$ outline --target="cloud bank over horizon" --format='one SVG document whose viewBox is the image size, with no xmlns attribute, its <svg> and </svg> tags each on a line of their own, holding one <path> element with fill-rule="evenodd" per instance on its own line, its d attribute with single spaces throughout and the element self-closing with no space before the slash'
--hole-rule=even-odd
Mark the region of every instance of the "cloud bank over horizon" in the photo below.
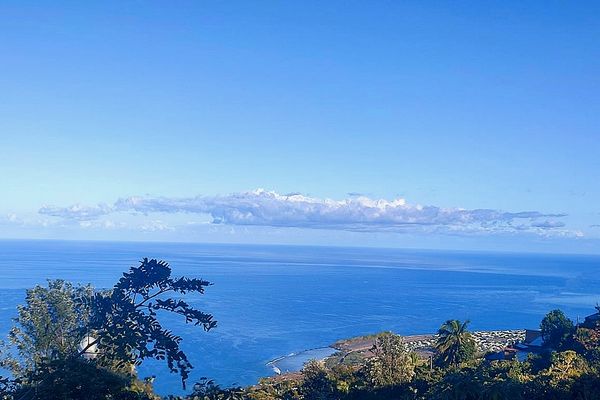
<svg viewBox="0 0 600 400">
<path fill-rule="evenodd" d="M 85 226 L 112 215 L 125 213 L 146 216 L 157 214 L 174 214 L 192 216 L 188 224 L 198 223 L 197 218 L 210 218 L 210 223 L 218 225 L 321 229 L 362 232 L 428 233 L 462 235 L 531 234 L 542 236 L 560 236 L 577 237 L 582 236 L 581 232 L 567 229 L 561 218 L 568 216 L 564 213 L 545 213 L 538 211 L 527 211 L 509 212 L 491 209 L 446 208 L 432 205 L 411 204 L 402 198 L 389 200 L 383 199 L 374 199 L 354 193 L 341 200 L 324 199 L 293 193 L 283 195 L 273 191 L 257 190 L 220 196 L 170 197 L 142 197 L 136 196 L 119 199 L 112 204 L 100 204 L 92 206 L 74 205 L 65 207 L 45 206 L 39 209 L 38 214 Z"/>
</svg>

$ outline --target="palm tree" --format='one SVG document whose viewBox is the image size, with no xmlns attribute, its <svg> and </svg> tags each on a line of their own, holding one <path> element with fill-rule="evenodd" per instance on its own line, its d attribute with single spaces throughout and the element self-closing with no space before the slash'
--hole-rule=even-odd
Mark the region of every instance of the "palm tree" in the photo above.
<svg viewBox="0 0 600 400">
<path fill-rule="evenodd" d="M 438 329 L 438 337 L 436 347 L 438 354 L 438 361 L 444 366 L 455 365 L 472 358 L 475 351 L 475 343 L 472 336 L 466 327 L 471 321 L 448 320 Z"/>
</svg>

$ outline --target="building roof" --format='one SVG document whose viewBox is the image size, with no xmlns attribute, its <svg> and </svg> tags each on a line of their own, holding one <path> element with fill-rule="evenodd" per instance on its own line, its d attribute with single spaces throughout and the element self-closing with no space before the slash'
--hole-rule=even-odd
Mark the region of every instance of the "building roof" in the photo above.
<svg viewBox="0 0 600 400">
<path fill-rule="evenodd" d="M 524 344 L 529 345 L 538 345 L 536 344 L 532 344 L 535 342 L 539 339 L 543 341 L 541 338 L 542 335 L 540 330 L 534 330 L 526 329 L 525 334 L 525 338 L 523 342 Z"/>
</svg>

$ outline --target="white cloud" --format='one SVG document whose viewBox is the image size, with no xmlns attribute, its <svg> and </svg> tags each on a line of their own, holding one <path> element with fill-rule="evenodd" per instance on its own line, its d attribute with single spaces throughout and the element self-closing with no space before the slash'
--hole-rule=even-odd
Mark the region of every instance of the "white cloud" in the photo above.
<svg viewBox="0 0 600 400">
<path fill-rule="evenodd" d="M 35 214 L 29 213 L 22 215 L 20 215 L 12 212 L 4 215 L 0 215 L 0 225 L 14 227 L 45 227 L 50 225 L 54 222 L 49 219 L 49 218 Z"/>
<path fill-rule="evenodd" d="M 97 206 L 43 207 L 38 211 L 42 214 L 77 221 L 91 221 L 109 214 L 121 212 L 146 214 L 161 213 L 182 213 L 211 216 L 213 224 L 226 224 L 234 226 L 255 226 L 286 227 L 377 232 L 428 232 L 457 234 L 533 233 L 543 235 L 557 234 L 564 235 L 569 233 L 559 219 L 566 214 L 551 214 L 534 211 L 508 212 L 490 209 L 445 208 L 436 206 L 425 206 L 407 203 L 405 199 L 373 199 L 363 196 L 354 196 L 341 200 L 324 199 L 309 197 L 296 193 L 285 195 L 260 189 L 254 191 L 237 193 L 224 196 L 201 196 L 185 198 L 153 197 L 132 197 L 120 199 L 110 206 L 103 204 Z M 167 224 L 154 220 L 146 224 L 147 230 L 160 230 L 171 229 Z"/>
<path fill-rule="evenodd" d="M 105 204 L 100 204 L 96 206 L 85 206 L 78 204 L 76 204 L 71 206 L 67 207 L 43 206 L 39 211 L 40 214 L 74 220 L 84 221 L 93 220 L 101 216 L 106 215 L 112 212 L 112 208 Z"/>
<path fill-rule="evenodd" d="M 151 220 L 153 221 L 149 221 L 146 223 L 141 225 L 140 228 L 143 231 L 148 232 L 167 231 L 171 231 L 175 229 L 172 227 L 160 220 Z"/>
<path fill-rule="evenodd" d="M 87 229 L 101 229 L 110 230 L 126 228 L 129 226 L 122 222 L 117 222 L 113 220 L 108 219 L 94 220 L 86 219 L 84 220 L 75 220 L 75 222 L 79 227 Z"/>
</svg>

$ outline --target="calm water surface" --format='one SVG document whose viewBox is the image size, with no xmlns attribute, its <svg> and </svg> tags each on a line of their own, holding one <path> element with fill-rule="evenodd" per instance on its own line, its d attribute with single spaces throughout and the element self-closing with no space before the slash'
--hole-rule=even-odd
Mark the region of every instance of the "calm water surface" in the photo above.
<svg viewBox="0 0 600 400">
<path fill-rule="evenodd" d="M 195 367 L 190 382 L 206 375 L 223 385 L 255 383 L 259 377 L 273 374 L 267 362 L 283 355 L 325 346 L 341 338 L 389 330 L 404 334 L 431 333 L 447 318 L 471 319 L 473 329 L 535 328 L 547 310 L 560 307 L 573 319 L 592 313 L 594 305 L 600 301 L 600 256 L 510 254 L 317 247 L 46 241 L 0 241 L 0 334 L 4 337 L 15 314 L 15 306 L 23 301 L 25 288 L 44 282 L 48 278 L 60 278 L 110 288 L 125 270 L 144 257 L 164 259 L 172 265 L 174 274 L 205 278 L 214 283 L 203 296 L 192 297 L 190 302 L 204 311 L 212 313 L 218 321 L 218 327 L 210 332 L 169 319 L 166 323 L 184 338 L 184 348 Z M 155 387 L 161 393 L 173 392 L 180 386 L 177 377 L 169 374 L 161 364 L 145 363 L 139 372 L 143 376 L 157 374 Z"/>
</svg>

